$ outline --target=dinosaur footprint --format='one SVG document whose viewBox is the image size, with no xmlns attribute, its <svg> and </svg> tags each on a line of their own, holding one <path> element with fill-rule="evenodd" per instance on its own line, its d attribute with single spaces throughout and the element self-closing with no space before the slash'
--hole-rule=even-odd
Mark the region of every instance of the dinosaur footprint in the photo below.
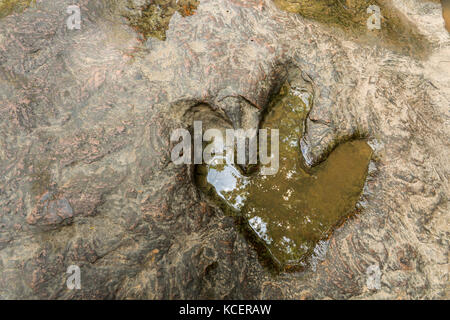
<svg viewBox="0 0 450 320">
<path fill-rule="evenodd" d="M 308 93 L 291 87 L 286 83 L 282 88 L 278 96 L 274 98 L 262 123 L 262 128 L 271 129 L 279 129 L 279 157 L 280 167 L 276 175 L 263 175 L 259 172 L 248 175 L 244 174 L 238 166 L 214 161 L 208 165 L 197 166 L 197 182 L 200 189 L 226 205 L 236 215 L 241 217 L 248 228 L 264 245 L 274 263 L 284 269 L 293 269 L 306 265 L 309 257 L 320 240 L 327 238 L 336 227 L 355 212 L 355 206 L 363 188 L 372 151 L 366 142 L 362 140 L 351 141 L 340 144 L 325 161 L 311 169 L 304 167 L 299 144 L 303 130 L 303 124 L 311 105 L 311 97 Z"/>
</svg>

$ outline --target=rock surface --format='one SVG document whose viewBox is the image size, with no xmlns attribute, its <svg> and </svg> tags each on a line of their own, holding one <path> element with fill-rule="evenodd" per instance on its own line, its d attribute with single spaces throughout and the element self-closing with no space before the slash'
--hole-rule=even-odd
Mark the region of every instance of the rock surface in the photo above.
<svg viewBox="0 0 450 320">
<path fill-rule="evenodd" d="M 411 20 L 431 44 L 430 54 L 421 60 L 376 47 L 352 42 L 333 30 L 295 14 L 282 12 L 270 0 L 201 0 L 194 15 L 184 17 L 174 12 L 164 42 L 150 37 L 146 42 L 129 26 L 121 11 L 126 1 L 81 0 L 82 30 L 68 30 L 66 9 L 73 1 L 40 1 L 21 13 L 12 14 L 0 20 L 0 298 L 98 298 L 172 299 L 177 298 L 275 298 L 279 299 L 330 298 L 448 298 L 449 242 L 448 179 L 449 175 L 450 35 L 445 29 L 440 3 L 417 0 L 392 0 L 393 6 Z M 236 126 L 253 126 L 270 98 L 285 79 L 287 69 L 296 69 L 313 84 L 316 98 L 306 124 L 307 130 L 301 145 L 305 158 L 311 165 L 321 161 L 338 142 L 360 133 L 368 138 L 376 156 L 359 205 L 362 213 L 348 221 L 325 242 L 314 267 L 301 273 L 271 274 L 260 264 L 256 252 L 239 232 L 232 219 L 206 201 L 194 185 L 191 166 L 175 166 L 170 160 L 170 134 L 173 129 L 191 126 L 194 106 L 205 104 Z M 68 290 L 66 269 L 71 265 L 81 266 L 81 290 Z"/>
</svg>

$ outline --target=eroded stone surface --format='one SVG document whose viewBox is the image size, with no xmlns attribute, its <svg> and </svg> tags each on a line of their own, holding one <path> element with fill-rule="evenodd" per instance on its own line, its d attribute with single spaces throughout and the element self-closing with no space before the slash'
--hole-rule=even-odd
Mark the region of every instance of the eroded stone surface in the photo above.
<svg viewBox="0 0 450 320">
<path fill-rule="evenodd" d="M 82 30 L 66 29 L 64 11 L 73 1 L 40 1 L 20 14 L 10 15 L 0 20 L 0 298 L 391 298 L 435 298 L 448 296 L 448 152 L 450 86 L 449 69 L 450 37 L 443 24 L 441 6 L 436 2 L 393 0 L 392 4 L 409 19 L 430 42 L 430 55 L 421 61 L 383 49 L 354 43 L 313 21 L 280 10 L 269 0 L 202 0 L 195 15 L 184 17 L 174 13 L 164 42 L 152 38 L 143 45 L 139 36 L 107 1 L 81 0 Z M 366 134 L 377 158 L 360 203 L 362 213 L 348 222 L 318 251 L 316 267 L 301 274 L 288 274 L 274 277 L 261 266 L 254 251 L 236 229 L 233 221 L 207 202 L 194 186 L 191 168 L 170 163 L 170 130 L 193 124 L 185 114 L 199 103 L 208 103 L 216 112 L 234 117 L 233 123 L 254 124 L 273 91 L 282 83 L 287 65 L 296 67 L 314 83 L 316 100 L 306 123 L 307 129 L 302 145 L 305 158 L 313 165 L 325 157 L 336 142 L 357 132 Z M 67 267 L 73 264 L 81 266 L 82 290 L 69 291 L 65 285 Z M 70 219 L 47 219 L 42 207 L 43 194 L 53 194 L 55 212 L 66 212 Z M 368 267 L 378 265 L 381 285 L 368 277 Z M 46 221 L 46 228 L 37 228 L 33 221 Z"/>
<path fill-rule="evenodd" d="M 419 58 L 429 55 L 430 44 L 426 38 L 417 30 L 417 26 L 392 5 L 390 0 L 346 0 L 342 1 L 326 0 L 274 0 L 278 7 L 289 12 L 298 13 L 307 18 L 323 23 L 323 25 L 333 28 L 335 32 L 341 31 L 345 33 L 345 37 L 353 41 L 366 43 L 372 46 L 381 46 L 400 53 L 410 55 Z M 376 18 L 375 10 L 379 11 L 380 18 L 378 22 L 380 27 L 368 28 L 368 24 L 372 24 Z"/>
</svg>

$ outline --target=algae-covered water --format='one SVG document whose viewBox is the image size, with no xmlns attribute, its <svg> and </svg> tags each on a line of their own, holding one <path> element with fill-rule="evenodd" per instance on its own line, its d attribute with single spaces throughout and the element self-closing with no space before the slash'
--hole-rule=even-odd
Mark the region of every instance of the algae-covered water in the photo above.
<svg viewBox="0 0 450 320">
<path fill-rule="evenodd" d="M 418 58 L 424 58 L 430 53 L 430 44 L 427 40 L 418 30 L 416 26 L 397 10 L 392 5 L 390 0 L 273 0 L 278 7 L 283 10 L 294 13 L 298 13 L 306 18 L 320 22 L 336 30 L 341 30 L 348 38 L 368 44 L 387 48 L 399 53 L 409 55 Z M 370 5 L 375 5 L 379 7 L 381 16 L 380 25 L 380 29 L 369 29 L 367 25 L 367 20 L 374 14 L 367 11 Z"/>
<path fill-rule="evenodd" d="M 21 12 L 25 9 L 32 3 L 36 3 L 36 0 L 0 0 L 0 18 L 6 17 L 7 16 L 15 12 Z"/>
<path fill-rule="evenodd" d="M 304 166 L 300 150 L 299 141 L 302 135 L 304 120 L 311 105 L 311 94 L 290 87 L 287 82 L 282 88 L 279 95 L 273 100 L 263 121 L 262 128 L 271 129 L 279 129 L 279 171 L 274 175 L 263 175 L 259 172 L 247 175 L 242 172 L 240 167 L 230 164 L 217 164 L 217 162 L 196 166 L 196 176 L 197 184 L 203 192 L 224 203 L 234 212 L 242 217 L 245 224 L 265 245 L 276 264 L 286 269 L 304 266 L 319 241 L 329 236 L 333 229 L 348 217 L 355 213 L 355 206 L 363 187 L 372 151 L 364 140 L 349 141 L 338 146 L 323 163 L 311 169 Z"/>
</svg>

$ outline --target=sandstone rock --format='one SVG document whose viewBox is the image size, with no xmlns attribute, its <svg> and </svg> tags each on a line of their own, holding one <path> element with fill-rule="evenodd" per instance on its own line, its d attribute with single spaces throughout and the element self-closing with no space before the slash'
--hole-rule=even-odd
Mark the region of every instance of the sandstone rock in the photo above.
<svg viewBox="0 0 450 320">
<path fill-rule="evenodd" d="M 424 58 L 403 55 L 386 48 L 350 41 L 342 34 L 296 14 L 281 11 L 269 0 L 201 0 L 195 14 L 184 17 L 175 12 L 170 20 L 165 41 L 154 40 L 149 47 L 123 16 L 124 1 L 79 0 L 82 17 L 81 30 L 67 30 L 65 10 L 70 0 L 43 1 L 0 19 L 0 298 L 157 298 L 292 298 L 448 298 L 449 213 L 448 209 L 450 70 L 450 36 L 444 27 L 440 6 L 437 2 L 392 0 L 392 6 L 404 14 L 430 42 L 430 53 Z M 286 76 L 286 68 L 295 68 L 313 83 L 316 99 L 309 115 L 302 151 L 311 165 L 321 161 L 338 142 L 357 135 L 366 137 L 374 150 L 376 159 L 360 200 L 361 213 L 333 233 L 323 257 L 314 268 L 300 274 L 286 273 L 275 277 L 266 269 L 231 218 L 205 200 L 194 185 L 192 167 L 174 165 L 170 160 L 170 134 L 173 129 L 193 125 L 185 113 L 197 104 L 205 104 L 233 124 L 252 126 Z M 78 265 L 81 269 L 81 290 L 68 290 L 65 285 L 67 266 Z M 368 278 L 367 269 L 376 264 L 379 268 L 380 282 Z"/>
</svg>

